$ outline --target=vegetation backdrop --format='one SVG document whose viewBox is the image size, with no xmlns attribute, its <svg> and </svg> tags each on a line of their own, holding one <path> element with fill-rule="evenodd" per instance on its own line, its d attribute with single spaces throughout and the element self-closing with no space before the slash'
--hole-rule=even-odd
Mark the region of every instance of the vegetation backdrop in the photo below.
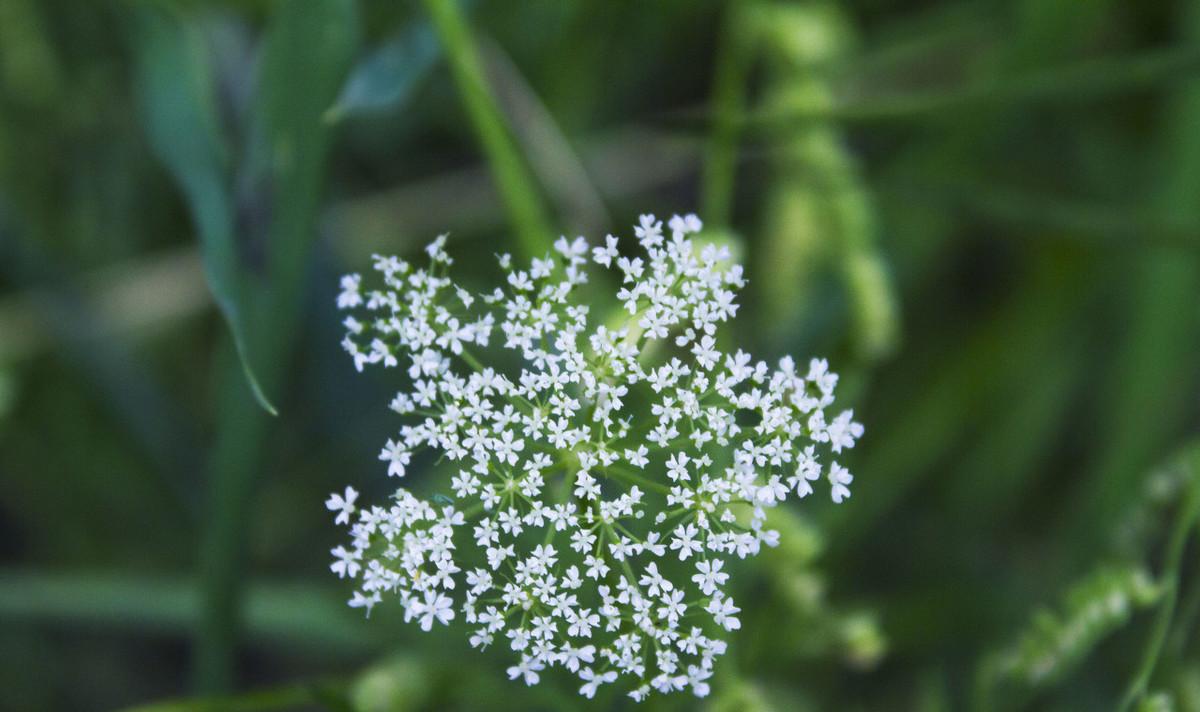
<svg viewBox="0 0 1200 712">
<path fill-rule="evenodd" d="M 809 501 L 796 509 L 782 549 L 749 568 L 739 595 L 747 614 L 706 700 L 663 698 L 648 709 L 1200 709 L 1197 425 L 1200 405 L 1200 3 L 1045 0 L 643 2 L 290 0 L 271 2 L 2 0 L 0 21 L 0 707 L 10 709 L 549 709 L 633 707 L 615 693 L 587 702 L 560 676 L 531 689 L 505 679 L 503 657 L 475 654 L 446 631 L 424 634 L 381 607 L 369 621 L 344 606 L 347 590 L 327 569 L 337 536 L 322 501 L 348 482 L 381 497 L 388 485 L 375 454 L 397 425 L 386 408 L 387 379 L 358 376 L 338 346 L 337 275 L 365 269 L 373 252 L 410 256 L 444 230 L 466 273 L 496 252 L 547 245 L 555 236 L 626 231 L 640 213 L 699 212 L 709 233 L 735 247 L 749 268 L 736 340 L 758 355 L 829 356 L 866 435 L 854 453 L 855 495 L 841 506 Z"/>
</svg>

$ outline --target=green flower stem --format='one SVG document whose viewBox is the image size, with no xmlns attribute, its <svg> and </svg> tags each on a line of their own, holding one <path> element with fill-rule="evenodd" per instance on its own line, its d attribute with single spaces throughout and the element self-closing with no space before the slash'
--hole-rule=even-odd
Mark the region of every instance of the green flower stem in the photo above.
<svg viewBox="0 0 1200 712">
<path fill-rule="evenodd" d="M 1186 456 L 1189 460 L 1190 482 L 1169 538 L 1164 559 L 1164 570 L 1160 580 L 1164 590 L 1155 621 L 1140 663 L 1118 708 L 1122 712 L 1131 709 L 1146 693 L 1170 631 L 1178 597 L 1181 563 L 1186 542 L 1200 512 L 1200 449 L 1195 449 Z"/>
<path fill-rule="evenodd" d="M 454 0 L 424 0 L 443 48 L 470 122 L 487 157 L 493 178 L 502 197 L 521 250 L 526 259 L 543 255 L 551 246 L 552 234 L 542 201 L 529 170 L 523 161 L 495 100 L 488 89 L 482 63 L 464 18 Z"/>
<path fill-rule="evenodd" d="M 486 509 L 482 503 L 477 503 L 460 511 L 464 518 L 464 520 L 470 520 L 482 513 Z"/>
<path fill-rule="evenodd" d="M 662 483 L 653 481 L 647 478 L 621 468 L 613 467 L 609 467 L 604 469 L 605 474 L 620 479 L 624 480 L 630 483 L 639 485 L 653 491 L 665 494 L 670 494 L 670 488 Z"/>
<path fill-rule="evenodd" d="M 623 557 L 618 563 L 624 575 L 634 590 L 640 593 L 641 589 L 637 582 L 637 577 L 628 561 L 628 557 Z M 601 525 L 602 529 L 609 541 L 615 543 L 619 541 L 619 538 L 611 525 L 598 516 L 599 508 L 596 504 L 597 518 Z"/>
<path fill-rule="evenodd" d="M 477 372 L 482 372 L 484 367 L 477 357 L 476 357 L 466 349 L 464 347 L 459 355 L 458 353 L 459 358 Z"/>
</svg>

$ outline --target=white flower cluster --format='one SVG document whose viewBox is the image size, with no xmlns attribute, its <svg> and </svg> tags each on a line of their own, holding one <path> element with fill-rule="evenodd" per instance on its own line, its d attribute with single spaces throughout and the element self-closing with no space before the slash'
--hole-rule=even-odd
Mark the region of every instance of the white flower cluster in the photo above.
<svg viewBox="0 0 1200 712">
<path fill-rule="evenodd" d="M 550 666 L 562 666 L 582 679 L 580 693 L 591 698 L 599 686 L 627 677 L 633 699 L 685 689 L 704 697 L 715 658 L 726 651 L 723 635 L 740 627 L 739 608 L 727 590 L 731 557 L 745 558 L 778 541 L 778 532 L 764 528 L 765 512 L 793 494 L 803 499 L 824 475 L 835 503 L 850 495 L 851 474 L 836 462 L 820 464 L 818 447 L 841 453 L 863 433 L 849 411 L 827 418 L 837 379 L 823 360 L 812 360 L 804 373 L 787 357 L 773 368 L 740 350 L 729 355 L 718 348 L 717 326 L 737 314 L 735 291 L 745 283 L 740 265 L 729 265 L 728 250 L 692 244 L 702 224 L 694 215 L 670 219 L 667 237 L 655 216 L 644 214 L 635 230 L 642 256 L 618 252 L 618 239 L 610 235 L 600 247 L 560 238 L 553 254 L 518 266 L 508 254 L 498 257 L 507 286 L 476 295 L 450 281 L 444 235 L 427 247 L 432 266 L 419 270 L 394 257 L 375 258 L 382 286 L 364 289 L 359 274 L 343 278 L 338 307 L 351 310 L 344 345 L 359 370 L 369 364 L 406 369 L 411 387 L 395 396 L 390 407 L 410 420 L 379 454 L 391 476 L 404 476 L 417 453 L 426 449 L 455 464 L 451 499 L 441 494 L 426 502 L 401 487 L 388 507 L 355 508 L 356 491 L 331 496 L 326 506 L 350 529 L 351 545 L 334 549 L 333 572 L 360 582 L 350 605 L 369 609 L 391 593 L 424 630 L 462 615 L 474 647 L 507 646 L 518 658 L 507 674 L 532 686 Z M 593 264 L 617 275 L 620 320 L 598 323 L 578 299 Z M 481 364 L 470 349 L 486 347 L 500 340 L 494 365 Z"/>
</svg>

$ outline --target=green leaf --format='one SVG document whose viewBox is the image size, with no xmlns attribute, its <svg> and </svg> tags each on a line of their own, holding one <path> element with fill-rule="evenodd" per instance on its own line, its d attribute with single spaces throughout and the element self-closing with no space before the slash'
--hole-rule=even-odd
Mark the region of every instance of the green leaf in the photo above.
<svg viewBox="0 0 1200 712">
<path fill-rule="evenodd" d="M 65 571 L 49 572 L 19 568 L 0 568 L 0 620 L 71 630 L 81 629 L 111 631 L 126 635 L 185 635 L 195 627 L 199 614 L 200 601 L 190 575 L 120 574 L 91 571 Z M 246 585 L 245 625 L 248 638 L 263 646 L 279 645 L 294 650 L 320 651 L 331 656 L 353 656 L 373 654 L 403 638 L 404 631 L 383 624 L 365 625 L 363 616 L 345 605 L 345 595 L 335 588 L 275 581 L 253 580 Z"/>
<path fill-rule="evenodd" d="M 253 275 L 247 274 L 247 305 L 254 354 L 274 367 L 263 375 L 270 389 L 279 387 L 302 322 L 305 288 L 330 140 L 330 126 L 321 118 L 343 82 L 359 39 L 359 20 L 353 0 L 291 0 L 277 4 L 261 55 L 261 73 L 247 133 L 249 144 L 236 183 L 248 191 L 239 195 L 241 214 L 265 219 L 245 222 L 242 237 L 264 257 Z M 245 563 L 242 550 L 253 518 L 252 500 L 261 469 L 260 461 L 266 425 L 241 390 L 225 387 L 222 398 L 222 420 L 210 466 L 212 511 L 203 534 L 201 564 L 203 615 L 197 633 L 194 675 L 199 688 L 207 693 L 227 692 L 232 685 L 233 653 L 239 633 L 242 582 Z"/>
<path fill-rule="evenodd" d="M 260 405 L 273 415 L 278 414 L 256 377 L 246 333 L 247 326 L 243 310 L 244 290 L 234 228 L 234 216 L 228 186 L 227 155 L 217 118 L 213 83 L 202 37 L 176 13 L 162 8 L 141 5 L 133 7 L 133 40 L 135 60 L 135 82 L 140 112 L 152 149 L 185 194 L 200 238 L 208 286 L 230 329 L 248 385 Z"/>
<path fill-rule="evenodd" d="M 428 21 L 422 21 L 407 26 L 394 36 L 370 51 L 354 68 L 344 84 L 336 102 L 324 115 L 326 123 L 334 123 L 349 116 L 386 110 L 404 104 L 435 65 L 440 52 L 440 46 Z"/>
<path fill-rule="evenodd" d="M 281 3 L 265 43 L 259 94 L 253 117 L 246 181 L 250 186 L 267 186 L 267 194 L 257 196 L 268 201 L 271 220 L 267 237 L 267 284 L 275 301 L 263 316 L 276 324 L 271 314 L 277 304 L 289 304 L 297 295 L 315 233 L 314 225 L 330 140 L 329 127 L 322 118 L 344 80 L 360 36 L 355 4 L 349 0 L 323 0 L 319 2 L 292 2 Z"/>
</svg>

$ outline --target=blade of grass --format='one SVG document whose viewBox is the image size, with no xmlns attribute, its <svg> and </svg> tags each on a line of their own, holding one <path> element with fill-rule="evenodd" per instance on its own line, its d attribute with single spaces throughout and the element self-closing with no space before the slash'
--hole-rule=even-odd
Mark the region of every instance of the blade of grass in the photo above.
<svg viewBox="0 0 1200 712">
<path fill-rule="evenodd" d="M 983 655 L 975 669 L 971 709 L 983 712 L 999 707 L 1003 709 L 1025 709 L 1038 697 L 1076 672 L 1104 640 L 1128 624 L 1139 610 L 1151 607 L 1163 599 L 1163 587 L 1139 564 L 1102 562 L 1068 588 L 1060 604 L 1051 609 L 1039 606 L 1014 641 Z M 1006 704 L 996 705 L 1001 697 Z"/>
<path fill-rule="evenodd" d="M 9 568 L 0 570 L 0 620 L 59 627 L 67 631 L 84 629 L 153 635 L 186 636 L 201 615 L 201 599 L 190 576 L 76 572 L 51 572 Z M 338 592 L 309 585 L 253 580 L 246 584 L 245 630 L 248 638 L 255 643 L 327 652 L 332 655 L 364 655 L 376 653 L 397 636 L 397 630 L 382 631 L 379 625 L 364 625 L 362 617 L 347 607 Z"/>
<path fill-rule="evenodd" d="M 520 249 L 525 258 L 540 257 L 550 249 L 553 234 L 541 199 L 528 168 L 517 150 L 508 128 L 487 86 L 482 64 L 465 19 L 454 0 L 424 0 L 424 4 L 431 17 L 446 56 L 463 104 L 480 145 L 487 157 L 494 181 L 501 194 Z"/>
<path fill-rule="evenodd" d="M 454 214 L 455 227 L 476 238 L 475 233 L 496 228 L 504 222 L 503 209 L 488 191 L 485 167 L 446 172 L 431 178 L 336 203 L 323 213 L 324 231 L 338 236 L 339 254 L 347 264 L 367 260 L 371 254 L 390 248 L 399 251 L 420 249 L 418 239 L 397 248 L 394 235 L 431 233 L 446 228 L 447 214 L 439 207 L 456 200 L 468 205 Z M 128 261 L 86 275 L 78 280 L 86 302 L 97 305 L 96 325 L 104 338 L 125 338 L 138 330 L 158 328 L 202 314 L 210 305 L 211 292 L 206 284 L 202 258 L 195 248 L 186 247 Z M 674 137 L 650 134 L 628 127 L 587 141 L 581 159 L 585 172 L 596 172 L 596 191 L 611 200 L 628 200 L 679 182 L 696 169 L 695 151 L 690 143 Z M 54 335 L 45 330 L 48 323 L 36 320 L 35 292 L 23 292 L 0 300 L 0 332 L 6 335 L 0 343 L 0 362 L 35 358 L 53 346 Z M 1146 224 L 1144 232 L 1156 232 L 1161 226 Z M 1135 231 L 1140 223 L 1132 222 L 1128 230 Z M 163 292 L 164 285 L 172 287 L 169 295 Z M 654 168 L 638 165 L 640 159 Z M 152 292 L 157 299 L 145 299 Z"/>
<path fill-rule="evenodd" d="M 966 105 L 953 121 L 941 123 L 938 131 L 917 133 L 895 160 L 874 175 L 878 202 L 891 201 L 881 208 L 889 221 L 889 247 L 897 277 L 908 294 L 943 263 L 937 258 L 946 252 L 955 226 L 962 230 L 961 217 L 913 192 L 915 184 L 931 182 L 929 176 L 936 176 L 937 183 L 972 186 L 989 184 L 995 180 L 989 171 L 994 162 L 993 148 L 1003 132 L 998 128 L 1011 125 L 1025 115 L 1026 107 L 1018 104 L 993 108 L 980 105 Z M 961 62 L 961 70 L 951 75 L 966 77 L 966 86 L 992 86 L 1014 83 L 1045 65 L 1047 58 L 1057 64 L 1070 61 L 1087 47 L 1085 38 L 1099 34 L 1111 13 L 1114 0 L 1096 0 L 1085 5 L 1070 0 L 1048 0 L 1040 5 L 1058 5 L 1058 11 L 1023 17 L 1004 43 L 983 41 L 970 44 L 970 54 L 958 49 L 933 65 L 939 68 Z M 966 24 L 978 22 L 1003 34 L 1000 7 L 974 6 L 967 9 Z M 1062 225 L 1063 231 L 1037 231 L 1036 235 L 1071 237 L 1072 226 Z M 1093 32 L 1080 33 L 1079 28 L 1094 28 Z M 938 15 L 946 9 L 938 7 L 932 14 Z M 847 80 L 853 93 L 853 81 Z"/>
<path fill-rule="evenodd" d="M 1193 47 L 1168 47 L 1129 55 L 1076 61 L 1056 68 L 1033 71 L 947 89 L 916 90 L 896 96 L 838 100 L 828 105 L 817 104 L 783 111 L 747 112 L 737 117 L 737 124 L 748 131 L 776 131 L 790 126 L 799 127 L 810 121 L 832 121 L 854 123 L 867 123 L 921 120 L 962 110 L 997 109 L 1032 103 L 1083 103 L 1126 93 L 1156 88 L 1171 82 L 1186 79 L 1200 66 L 1200 49 Z M 663 120 L 691 122 L 715 120 L 704 111 L 691 110 Z"/>
<path fill-rule="evenodd" d="M 831 113 L 835 119 L 849 121 L 873 121 L 902 119 L 972 107 L 994 107 L 1027 103 L 1067 103 L 1091 101 L 1116 94 L 1142 90 L 1188 77 L 1200 66 L 1200 51 L 1193 47 L 1159 49 L 1124 57 L 1106 57 L 1076 62 L 1062 67 L 1048 69 L 987 85 L 968 87 L 955 91 L 932 91 L 908 96 L 834 108 Z"/>
<path fill-rule="evenodd" d="M 124 712 L 266 712 L 272 710 L 293 710 L 321 704 L 324 700 L 311 683 L 297 683 L 248 692 L 232 696 L 164 701 L 127 708 Z"/>
<path fill-rule="evenodd" d="M 358 61 L 347 78 L 335 103 L 325 114 L 325 121 L 334 123 L 353 117 L 397 109 L 408 101 L 436 65 L 441 49 L 430 22 L 423 19 L 411 22 L 394 35 L 371 50 Z M 464 0 L 463 5 L 468 14 L 475 4 L 475 0 Z"/>
<path fill-rule="evenodd" d="M 201 613 L 201 602 L 189 576 L 75 572 L 52 573 L 28 569 L 0 568 L 0 620 L 7 624 L 35 625 L 72 634 L 101 632 L 119 635 L 177 636 L 186 634 Z M 415 647 L 429 640 L 395 615 L 379 609 L 369 622 L 358 611 L 348 608 L 335 588 L 254 579 L 246 585 L 246 635 L 255 646 L 336 658 L 339 665 L 378 657 L 398 646 Z M 470 708 L 525 709 L 529 703 L 540 709 L 560 709 L 572 701 L 546 686 L 533 698 L 518 696 L 503 702 L 494 697 L 508 685 L 486 661 L 475 665 L 461 659 L 465 641 L 459 646 L 434 645 L 421 648 L 419 670 L 395 669 L 395 658 L 387 658 L 348 678 L 307 681 L 231 696 L 205 697 L 166 701 L 138 709 L 199 710 L 258 709 L 253 705 L 292 698 L 299 687 L 307 687 L 320 697 L 306 702 L 328 705 L 339 697 L 359 704 L 379 699 L 379 675 L 419 673 L 423 682 L 401 699 L 417 709 Z M 411 698 L 413 692 L 436 695 L 438 699 Z"/>
<path fill-rule="evenodd" d="M 344 84 L 336 101 L 323 115 L 326 122 L 335 123 L 357 115 L 380 112 L 403 105 L 436 64 L 440 48 L 427 21 L 410 23 L 397 34 L 373 49 L 357 63 Z"/>
<path fill-rule="evenodd" d="M 88 312 L 94 310 L 95 314 L 89 317 L 80 314 L 77 318 L 92 324 L 98 343 L 107 340 L 127 340 L 141 332 L 197 315 L 210 306 L 210 295 L 204 280 L 202 263 L 195 249 L 182 248 L 128 261 L 90 273 L 72 281 L 78 283 L 79 298 Z M 39 317 L 47 297 L 43 279 L 39 278 L 37 284 L 10 276 L 14 283 L 28 290 L 0 300 L 0 332 L 6 335 L 0 343 L 0 363 L 31 359 L 52 348 L 63 333 L 79 333 L 59 321 Z M 18 261 L 12 260 L 7 263 L 10 268 Z M 69 313 L 78 314 L 74 307 Z"/>
<path fill-rule="evenodd" d="M 227 154 L 217 119 L 215 92 L 202 36 L 175 11 L 161 7 L 142 4 L 132 6 L 132 40 L 137 69 L 135 80 L 142 117 L 153 150 L 186 195 L 200 239 L 208 284 L 230 330 L 247 383 L 260 405 L 273 415 L 277 414 L 256 374 L 258 360 L 249 345 L 241 260 L 235 240 L 234 215 L 228 188 Z"/>
<path fill-rule="evenodd" d="M 323 115 L 341 86 L 358 42 L 358 19 L 353 0 L 288 0 L 277 6 L 266 38 L 258 102 L 253 111 L 248 158 L 242 183 L 252 191 L 244 204 L 271 217 L 261 234 L 244 235 L 247 240 L 258 240 L 266 252 L 263 273 L 252 283 L 251 339 L 266 361 L 277 366 L 264 374 L 270 388 L 280 388 L 300 321 L 303 295 L 330 135 Z M 211 694 L 227 692 L 233 684 L 234 654 L 241 627 L 242 582 L 252 520 L 253 503 L 268 427 L 267 419 L 239 387 L 230 369 L 231 352 L 224 350 L 219 364 L 224 375 L 218 395 L 218 434 L 210 465 L 209 515 L 200 545 L 200 580 L 203 614 L 197 624 L 193 676 L 198 690 Z"/>
<path fill-rule="evenodd" d="M 746 18 L 746 3 L 742 0 L 728 0 L 723 15 L 711 100 L 713 124 L 708 137 L 703 167 L 701 207 L 703 219 L 715 228 L 727 228 L 732 218 L 739 127 L 736 119 L 743 111 L 749 69 L 752 62 L 752 50 Z"/>
<path fill-rule="evenodd" d="M 584 234 L 596 234 L 608 228 L 612 223 L 603 201 L 585 167 L 552 115 L 503 48 L 486 38 L 481 46 L 489 75 L 500 103 L 509 120 L 516 138 L 529 159 L 530 167 L 558 208 L 558 215 L 567 222 L 567 226 Z"/>
<path fill-rule="evenodd" d="M 1183 216 L 1166 216 L 1147 209 L 1144 205 L 1110 204 L 1035 193 L 1003 186 L 961 183 L 954 186 L 915 185 L 905 186 L 911 199 L 944 197 L 948 201 L 988 220 L 1019 227 L 1052 228 L 1055 236 L 1085 244 L 1112 249 L 1142 250 L 1147 248 L 1185 250 L 1200 249 L 1194 235 L 1200 232 L 1200 219 Z M 1030 234 L 1024 230 L 1013 233 L 1014 237 L 1025 238 Z"/>
<path fill-rule="evenodd" d="M 447 172 L 436 176 L 346 201 L 334 206 L 327 217 L 328 230 L 347 239 L 338 242 L 342 257 L 348 264 L 367 261 L 374 252 L 395 251 L 395 235 L 427 235 L 449 230 L 457 234 L 471 235 L 503 227 L 506 215 L 502 197 L 496 195 L 486 167 L 481 166 Z M 643 199 L 648 192 L 679 184 L 694 172 L 698 162 L 694 142 L 677 137 L 626 126 L 581 142 L 580 153 L 585 167 L 603 198 L 609 201 Z M 455 210 L 449 215 L 440 206 L 454 204 Z"/>
</svg>

